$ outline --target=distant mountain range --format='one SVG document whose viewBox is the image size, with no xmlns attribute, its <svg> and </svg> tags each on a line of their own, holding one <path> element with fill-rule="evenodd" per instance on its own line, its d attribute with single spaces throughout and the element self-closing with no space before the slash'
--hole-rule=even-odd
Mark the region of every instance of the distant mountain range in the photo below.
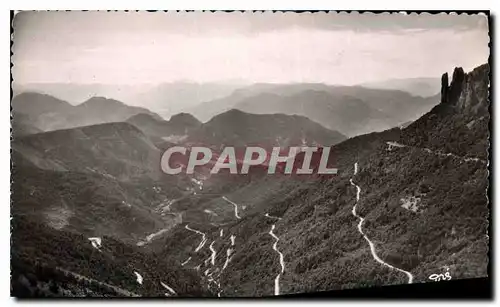
<svg viewBox="0 0 500 307">
<path fill-rule="evenodd" d="M 218 83 L 198 83 L 186 81 L 170 82 L 172 83 L 150 84 L 84 84 L 60 83 L 43 83 L 17 84 L 14 82 L 13 86 L 14 96 L 26 92 L 35 92 L 49 95 L 76 105 L 97 96 L 112 98 L 123 102 L 131 106 L 139 106 L 147 108 L 159 114 L 164 118 L 168 118 L 178 113 L 180 113 L 203 102 L 220 98 L 228 95 L 237 88 L 245 86 L 245 83 L 238 81 L 230 81 Z"/>
<path fill-rule="evenodd" d="M 119 101 L 102 97 L 93 97 L 86 101 L 78 105 L 74 106 L 67 102 L 45 94 L 27 92 L 15 96 L 12 101 L 12 107 L 14 112 L 28 116 L 33 120 L 32 124 L 40 130 L 49 131 L 103 123 L 124 121 L 132 116 L 143 113 L 154 117 L 159 120 L 162 120 L 159 115 L 144 108 L 129 106 Z"/>
<path fill-rule="evenodd" d="M 49 95 L 76 105 L 95 97 L 109 97 L 131 106 L 139 106 L 151 110 L 164 118 L 168 118 L 179 113 L 189 113 L 205 123 L 216 115 L 234 108 L 251 113 L 264 114 L 280 113 L 305 116 L 332 130 L 337 130 L 345 135 L 352 136 L 373 131 L 381 131 L 418 118 L 438 102 L 439 86 L 439 78 L 414 78 L 412 79 L 396 79 L 364 84 L 360 86 L 336 86 L 317 83 L 275 84 L 258 83 L 251 85 L 239 82 L 199 83 L 187 81 L 157 84 L 124 85 L 114 84 L 70 84 L 50 83 L 14 84 L 14 95 L 31 91 Z M 341 112 L 348 112 L 346 116 Z"/>
<path fill-rule="evenodd" d="M 345 135 L 351 136 L 388 129 L 419 117 L 439 102 L 439 97 L 436 95 L 428 98 L 416 97 L 402 91 L 369 89 L 361 87 L 347 87 L 329 86 L 322 84 L 291 84 L 282 85 L 260 84 L 237 90 L 229 96 L 201 104 L 189 111 L 202 121 L 206 121 L 216 115 L 233 108 L 256 114 L 267 114 L 280 113 L 292 115 L 302 115 L 330 129 L 338 131 Z"/>
<path fill-rule="evenodd" d="M 407 79 L 391 79 L 377 82 L 365 83 L 361 84 L 361 86 L 369 88 L 377 89 L 394 90 L 399 90 L 407 92 L 414 96 L 429 97 L 433 96 L 439 93 L 440 89 L 440 78 L 409 78 Z"/>
<path fill-rule="evenodd" d="M 84 102 L 93 97 L 99 96 L 102 97 L 111 97 L 115 99 L 129 103 L 129 98 L 138 93 L 139 90 L 137 85 L 115 84 L 101 84 L 97 83 L 91 84 L 65 83 L 37 83 L 19 84 L 14 81 L 12 85 L 12 88 L 14 96 L 18 95 L 22 93 L 31 92 L 39 93 L 49 95 L 68 102 L 73 105 L 76 105 Z M 140 86 L 145 90 L 146 85 Z"/>
<path fill-rule="evenodd" d="M 64 101 L 45 94 L 31 93 L 23 93 L 14 97 L 12 104 L 14 111 L 14 121 L 20 130 L 17 134 L 23 135 L 45 131 L 55 131 L 51 134 L 43 134 L 32 139 L 39 141 L 44 146 L 59 148 L 55 143 L 50 145 L 50 140 L 64 139 L 71 138 L 78 140 L 83 138 L 90 133 L 100 132 L 106 135 L 113 133 L 120 135 L 119 129 L 130 130 L 119 122 L 126 122 L 138 128 L 151 141 L 155 144 L 159 144 L 163 141 L 173 143 L 203 143 L 209 145 L 232 145 L 259 144 L 269 146 L 283 146 L 313 144 L 332 145 L 344 140 L 345 136 L 338 132 L 327 129 L 304 116 L 279 114 L 250 114 L 234 109 L 229 110 L 213 118 L 208 122 L 203 124 L 190 114 L 182 113 L 172 116 L 170 120 L 165 120 L 155 113 L 143 108 L 133 107 L 116 100 L 99 97 L 94 97 L 81 104 L 74 106 Z M 99 125 L 104 123 L 115 123 L 117 124 Z M 74 127 L 79 129 L 66 130 Z M 29 139 L 24 137 L 24 142 Z M 74 134 L 73 138 L 68 134 Z M 87 139 L 92 140 L 92 136 Z M 66 133 L 67 137 L 62 136 Z"/>
<path fill-rule="evenodd" d="M 164 118 L 168 118 L 176 114 L 185 112 L 191 108 L 196 106 L 203 102 L 221 98 L 231 94 L 235 90 L 243 85 L 239 83 L 202 83 L 180 82 L 174 83 L 166 83 L 158 85 L 150 89 L 141 92 L 129 98 L 129 104 L 143 106 L 158 113 Z"/>
<path fill-rule="evenodd" d="M 269 147 L 274 146 L 286 147 L 293 146 L 308 146 L 318 145 L 329 146 L 337 143 L 345 139 L 345 136 L 335 131 L 331 131 L 303 116 L 278 114 L 250 114 L 234 109 L 233 109 L 216 116 L 192 132 L 187 139 L 187 143 L 194 143 L 221 146 L 234 146 L 238 147 L 253 146 Z"/>
<path fill-rule="evenodd" d="M 142 113 L 133 116 L 126 120 L 127 122 L 137 127 L 147 135 L 151 137 L 162 138 L 166 138 L 171 137 L 175 139 L 177 137 L 186 137 L 193 130 L 202 125 L 203 124 L 193 116 L 185 113 L 180 113 L 173 116 L 167 121 L 162 119 L 158 119 L 148 114 Z"/>
</svg>

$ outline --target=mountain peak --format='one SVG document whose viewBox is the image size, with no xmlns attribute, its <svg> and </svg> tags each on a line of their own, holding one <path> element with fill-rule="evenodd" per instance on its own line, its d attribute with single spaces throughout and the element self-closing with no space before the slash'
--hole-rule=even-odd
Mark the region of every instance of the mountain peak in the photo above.
<svg viewBox="0 0 500 307">
<path fill-rule="evenodd" d="M 196 117 L 189 113 L 182 112 L 177 114 L 176 114 L 171 117 L 170 120 L 170 121 L 175 120 L 173 121 L 181 119 L 184 120 L 189 119 L 187 120 L 192 120 L 199 121 L 196 118 Z"/>
<path fill-rule="evenodd" d="M 158 119 L 156 117 L 149 113 L 139 113 L 130 117 L 125 121 L 128 122 L 133 122 L 150 121 L 158 121 Z"/>
<path fill-rule="evenodd" d="M 22 113 L 30 114 L 34 113 L 41 114 L 45 113 L 56 112 L 60 110 L 64 110 L 72 108 L 72 105 L 67 102 L 54 97 L 50 95 L 40 93 L 32 92 L 25 92 L 17 95 L 12 99 L 12 106 L 13 110 Z"/>
<path fill-rule="evenodd" d="M 41 93 L 33 92 L 24 92 L 17 95 L 13 98 L 12 103 L 20 103 L 24 101 L 25 101 L 30 104 L 36 103 L 40 104 L 44 104 L 71 106 L 69 103 L 63 100 L 57 98 L 50 95 Z"/>
<path fill-rule="evenodd" d="M 446 103 L 447 94 L 449 85 L 448 74 L 446 71 L 442 76 L 441 79 L 441 103 Z"/>
<path fill-rule="evenodd" d="M 250 114 L 237 109 L 233 108 L 226 111 L 215 116 L 211 119 L 210 119 L 209 123 L 214 121 L 221 120 L 226 120 L 228 119 L 233 120 L 236 118 L 243 119 L 241 118 L 245 118 Z"/>
<path fill-rule="evenodd" d="M 191 128 L 200 126 L 202 124 L 197 118 L 192 115 L 188 113 L 180 113 L 175 115 L 174 115 L 170 118 L 169 123 L 174 126 L 178 126 L 189 127 Z"/>
<path fill-rule="evenodd" d="M 125 105 L 124 103 L 117 100 L 101 96 L 94 96 L 89 99 L 81 104 L 80 106 L 95 105 L 99 105 L 104 106 L 105 104 L 108 105 Z"/>
<path fill-rule="evenodd" d="M 233 108 L 231 109 L 224 113 L 226 114 L 235 115 L 244 115 L 249 114 L 238 109 Z"/>
<path fill-rule="evenodd" d="M 483 111 L 487 109 L 488 99 L 488 87 L 489 83 L 484 80 L 488 80 L 489 68 L 489 64 L 484 64 L 477 67 L 472 71 L 468 73 L 465 73 L 462 67 L 456 67 L 453 72 L 452 80 L 450 85 L 448 85 L 448 74 L 446 73 L 442 74 L 441 102 L 442 104 L 451 105 L 462 111 L 472 109 L 473 112 L 477 112 L 481 109 Z"/>
</svg>

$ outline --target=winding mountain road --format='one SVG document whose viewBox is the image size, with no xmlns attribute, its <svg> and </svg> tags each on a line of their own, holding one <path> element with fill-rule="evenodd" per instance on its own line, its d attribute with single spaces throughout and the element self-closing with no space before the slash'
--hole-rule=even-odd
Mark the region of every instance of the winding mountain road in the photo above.
<svg viewBox="0 0 500 307">
<path fill-rule="evenodd" d="M 283 255 L 278 249 L 277 245 L 279 240 L 279 237 L 275 235 L 273 231 L 275 228 L 275 224 L 273 224 L 269 233 L 275 240 L 274 245 L 273 243 L 273 248 L 276 253 L 278 253 L 280 261 L 281 269 L 280 273 L 279 273 L 275 279 L 275 295 L 280 295 L 280 280 L 281 274 L 283 274 L 285 270 L 284 256 Z"/>
<path fill-rule="evenodd" d="M 215 240 L 210 244 L 209 248 L 212 253 L 211 256 L 211 261 L 212 265 L 215 265 L 215 261 L 217 253 L 216 252 L 214 248 L 213 247 L 214 242 L 215 244 Z"/>
<path fill-rule="evenodd" d="M 199 244 L 197 248 L 196 247 L 195 252 L 198 252 L 205 244 L 207 240 L 206 238 L 206 234 L 202 232 L 191 228 L 187 225 L 185 225 L 185 229 L 196 233 L 202 235 L 202 240 Z"/>
<path fill-rule="evenodd" d="M 226 260 L 222 269 L 222 271 L 227 267 L 231 259 L 231 256 L 233 252 L 233 250 L 234 249 L 230 248 L 235 245 L 235 241 L 236 237 L 237 236 L 231 235 L 230 239 L 231 241 L 231 247 L 229 247 L 228 248 L 226 252 Z"/>
<path fill-rule="evenodd" d="M 353 207 L 352 212 L 353 215 L 360 220 L 357 227 L 359 232 L 364 238 L 368 242 L 372 256 L 376 261 L 385 266 L 393 270 L 395 270 L 405 274 L 408 278 L 408 283 L 411 284 L 413 283 L 413 275 L 409 272 L 399 268 L 393 266 L 385 262 L 377 255 L 375 246 L 373 242 L 369 239 L 363 231 L 362 227 L 364 220 L 364 218 L 358 215 L 356 211 L 356 207 L 359 201 L 361 192 L 361 188 L 353 182 L 352 177 L 350 180 L 351 185 L 355 186 L 357 191 L 356 196 L 356 201 Z M 358 171 L 358 162 L 356 162 L 354 166 L 354 175 L 356 175 Z"/>
<path fill-rule="evenodd" d="M 280 217 L 272 216 L 271 216 L 267 213 L 264 215 L 269 218 L 281 220 L 281 218 Z"/>
<path fill-rule="evenodd" d="M 407 145 L 389 141 L 385 143 L 388 145 L 388 150 L 391 151 L 395 148 L 406 148 L 406 147 L 415 149 L 422 150 L 429 154 L 432 154 L 444 157 L 448 157 L 450 156 L 459 159 L 464 162 L 479 162 L 487 165 L 487 161 L 478 158 L 472 157 L 468 158 L 451 153 L 446 153 L 439 151 L 434 151 L 428 148 L 421 148 Z"/>
<path fill-rule="evenodd" d="M 181 262 L 181 266 L 183 266 L 187 264 L 191 259 L 191 257 L 190 257 L 182 263 Z"/>
<path fill-rule="evenodd" d="M 169 294 L 170 293 L 165 293 L 166 296 L 176 295 L 176 292 L 170 287 L 166 284 L 162 282 L 160 282 L 161 285 L 171 293 Z"/>
<path fill-rule="evenodd" d="M 223 199 L 227 202 L 233 205 L 235 209 L 235 216 L 237 219 L 241 219 L 241 218 L 238 214 L 238 205 L 225 197 L 226 196 L 222 196 Z"/>
</svg>

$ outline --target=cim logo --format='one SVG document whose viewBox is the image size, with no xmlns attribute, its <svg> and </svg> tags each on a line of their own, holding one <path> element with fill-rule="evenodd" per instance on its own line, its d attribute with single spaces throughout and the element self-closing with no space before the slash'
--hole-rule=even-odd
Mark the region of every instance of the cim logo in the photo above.
<svg viewBox="0 0 500 307">
<path fill-rule="evenodd" d="M 262 147 L 254 146 L 242 148 L 226 147 L 220 153 L 214 152 L 210 147 L 191 147 L 175 146 L 167 149 L 163 154 L 161 158 L 161 168 L 164 173 L 171 175 L 183 173 L 192 174 L 196 172 L 196 168 L 210 169 L 210 174 L 217 174 L 222 171 L 232 174 L 248 174 L 251 169 L 264 170 L 268 174 L 273 174 L 277 173 L 284 174 L 310 175 L 311 174 L 328 174 L 332 175 L 337 174 L 337 169 L 332 167 L 332 162 L 330 156 L 331 147 L 289 147 L 287 148 L 275 147 L 268 149 Z"/>
</svg>

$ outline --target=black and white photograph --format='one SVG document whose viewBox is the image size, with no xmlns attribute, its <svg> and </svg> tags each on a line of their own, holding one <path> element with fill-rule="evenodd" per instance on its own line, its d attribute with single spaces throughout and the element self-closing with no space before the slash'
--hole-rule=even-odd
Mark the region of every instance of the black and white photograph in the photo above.
<svg viewBox="0 0 500 307">
<path fill-rule="evenodd" d="M 11 11 L 10 294 L 16 298 L 154 298 L 166 301 L 181 298 L 203 299 L 301 297 L 309 295 L 339 297 L 367 293 L 416 298 L 444 286 L 455 298 L 473 291 L 474 284 L 485 291 L 491 276 L 491 193 L 492 102 L 491 17 L 488 11 L 462 13 L 238 11 L 32 11 Z"/>
</svg>

